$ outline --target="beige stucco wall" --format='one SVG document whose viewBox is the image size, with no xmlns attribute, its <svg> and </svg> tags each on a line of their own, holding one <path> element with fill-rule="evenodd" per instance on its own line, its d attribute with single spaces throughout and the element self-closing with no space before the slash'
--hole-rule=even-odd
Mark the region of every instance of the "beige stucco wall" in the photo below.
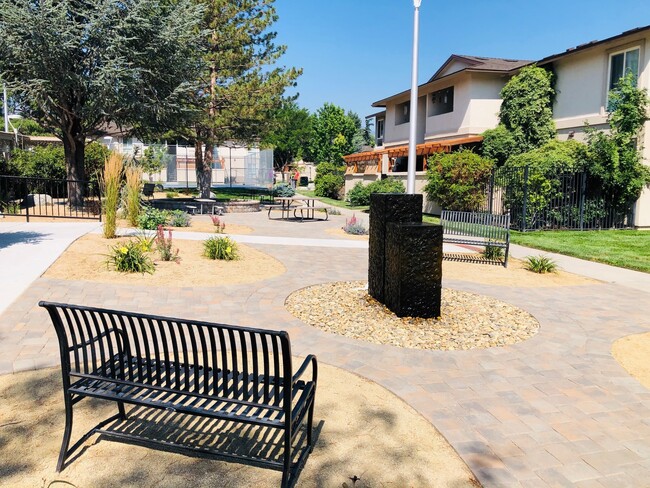
<svg viewBox="0 0 650 488">
<path fill-rule="evenodd" d="M 397 106 L 409 101 L 409 97 L 405 96 L 386 104 L 386 115 L 384 129 L 384 146 L 403 144 L 408 143 L 410 127 L 410 122 L 400 124 L 396 125 L 396 112 Z M 418 102 L 418 132 L 416 135 L 416 142 L 421 144 L 424 140 L 424 121 L 426 117 L 426 97 L 419 95 Z"/>
<path fill-rule="evenodd" d="M 578 140 L 584 140 L 585 123 L 599 129 L 606 129 L 607 115 L 606 111 L 610 54 L 638 47 L 640 56 L 639 63 L 639 87 L 650 89 L 650 51 L 649 47 L 650 35 L 647 33 L 633 34 L 628 37 L 612 41 L 562 58 L 553 62 L 553 68 L 556 74 L 556 99 L 554 107 L 554 118 L 558 131 L 558 138 L 566 139 L 571 131 L 575 133 L 574 137 Z M 650 227 L 650 190 L 645 189 L 635 206 L 634 225 L 638 227 Z M 641 139 L 642 155 L 645 164 L 650 164 L 650 123 L 646 123 Z"/>
</svg>

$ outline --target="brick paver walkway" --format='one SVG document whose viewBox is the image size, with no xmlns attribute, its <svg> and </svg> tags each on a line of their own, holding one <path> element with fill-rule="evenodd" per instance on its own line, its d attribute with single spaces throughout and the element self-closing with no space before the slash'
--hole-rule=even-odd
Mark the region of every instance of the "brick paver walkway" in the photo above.
<svg viewBox="0 0 650 488">
<path fill-rule="evenodd" d="M 444 285 L 491 296 L 514 304 L 532 313 L 541 323 L 540 333 L 524 343 L 504 348 L 454 352 L 409 350 L 371 344 L 330 334 L 307 326 L 287 313 L 284 307 L 285 296 L 302 287 L 329 281 L 366 279 L 367 273 L 367 251 L 363 249 L 342 249 L 267 245 L 255 245 L 284 263 L 288 271 L 283 276 L 251 285 L 193 289 L 149 289 L 144 287 L 60 281 L 40 277 L 0 318 L 0 373 L 54 365 L 59 362 L 55 336 L 44 313 L 35 304 L 43 299 L 289 330 L 295 354 L 317 353 L 320 361 L 347 369 L 379 383 L 404 399 L 438 428 L 486 487 L 549 486 L 607 487 L 650 486 L 650 392 L 629 376 L 610 355 L 611 343 L 619 337 L 650 330 L 650 303 L 647 293 L 610 284 L 537 289 L 490 286 L 448 280 Z"/>
</svg>

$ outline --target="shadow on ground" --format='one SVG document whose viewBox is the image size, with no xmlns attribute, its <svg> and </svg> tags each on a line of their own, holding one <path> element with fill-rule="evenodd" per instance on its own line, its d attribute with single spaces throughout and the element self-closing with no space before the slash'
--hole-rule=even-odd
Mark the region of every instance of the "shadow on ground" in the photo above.
<svg viewBox="0 0 650 488">
<path fill-rule="evenodd" d="M 16 244 L 38 244 L 48 235 L 42 233 L 26 231 L 18 231 L 16 232 L 12 232 L 0 233 L 0 249 L 7 248 Z"/>
<path fill-rule="evenodd" d="M 216 486 L 265 488 L 279 486 L 281 473 L 246 462 L 229 462 L 150 449 L 136 445 L 111 441 L 101 436 L 92 436 L 59 475 L 54 470 L 62 435 L 64 416 L 59 368 L 0 376 L 0 486 L 106 486 L 135 487 Z M 333 367 L 323 366 L 320 371 L 315 418 L 316 445 L 296 483 L 297 487 L 365 488 L 379 486 L 442 487 L 458 488 L 479 486 L 466 466 L 438 432 L 424 419 L 400 400 L 376 384 Z M 273 458 L 279 459 L 281 439 L 272 432 L 249 426 L 230 426 L 208 419 L 195 419 L 163 411 L 155 411 L 135 407 L 128 423 L 116 422 L 109 428 L 155 437 Z M 75 407 L 73 442 L 103 419 L 117 413 L 114 404 L 85 399 Z"/>
</svg>

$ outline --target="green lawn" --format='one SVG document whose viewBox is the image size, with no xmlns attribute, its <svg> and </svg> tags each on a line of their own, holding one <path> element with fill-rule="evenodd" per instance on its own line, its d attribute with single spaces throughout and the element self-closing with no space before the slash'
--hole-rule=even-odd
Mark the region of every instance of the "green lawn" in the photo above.
<svg viewBox="0 0 650 488">
<path fill-rule="evenodd" d="M 650 273 L 650 231 L 618 230 L 608 230 L 606 231 L 545 231 L 521 233 L 517 232 L 511 232 L 511 242 L 525 246 L 616 266 Z"/>
<path fill-rule="evenodd" d="M 523 233 L 511 231 L 511 242 L 528 247 L 571 256 L 621 267 L 650 273 L 650 231 L 618 230 L 607 230 L 605 231 L 544 231 Z M 424 214 L 423 221 L 436 224 L 440 224 L 440 218 Z"/>
<path fill-rule="evenodd" d="M 363 212 L 368 210 L 370 206 L 351 206 L 345 201 L 333 199 L 325 197 L 317 197 L 314 191 L 310 191 L 304 188 L 300 188 L 296 191 L 300 194 L 309 197 L 318 198 L 322 203 L 333 206 L 353 210 Z"/>
</svg>

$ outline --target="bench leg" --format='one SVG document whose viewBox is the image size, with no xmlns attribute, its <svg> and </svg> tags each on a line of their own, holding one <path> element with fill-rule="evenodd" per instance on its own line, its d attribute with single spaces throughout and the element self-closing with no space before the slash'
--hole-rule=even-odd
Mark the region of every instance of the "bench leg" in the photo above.
<svg viewBox="0 0 650 488">
<path fill-rule="evenodd" d="M 56 472 L 60 472 L 62 470 L 65 463 L 66 456 L 68 449 L 72 430 L 73 422 L 72 400 L 70 395 L 66 393 L 65 396 L 65 413 L 66 413 L 64 434 L 56 469 Z"/>
<path fill-rule="evenodd" d="M 282 488 L 288 488 L 289 486 L 291 470 L 291 433 L 289 428 L 286 428 L 284 432 L 284 448 L 283 471 L 281 485 Z"/>
<path fill-rule="evenodd" d="M 315 398 L 312 398 L 312 402 L 309 408 L 307 422 L 307 443 L 309 447 L 309 453 L 313 452 L 313 448 L 314 448 L 312 440 L 313 422 L 313 418 L 315 402 Z"/>
<path fill-rule="evenodd" d="M 125 411 L 124 402 L 119 401 L 117 402 L 119 414 L 121 419 L 123 420 L 127 420 L 128 417 L 127 416 Z"/>
</svg>

